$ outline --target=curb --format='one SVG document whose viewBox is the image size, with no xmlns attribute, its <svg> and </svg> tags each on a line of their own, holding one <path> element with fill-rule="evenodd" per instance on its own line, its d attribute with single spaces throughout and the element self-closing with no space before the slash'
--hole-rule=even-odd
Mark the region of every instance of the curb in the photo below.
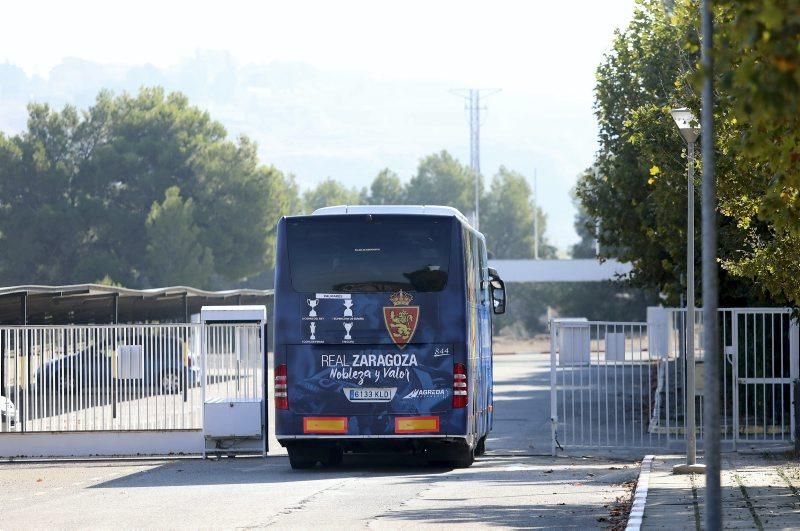
<svg viewBox="0 0 800 531">
<path fill-rule="evenodd" d="M 654 455 L 646 455 L 642 461 L 638 480 L 633 502 L 626 527 L 626 531 L 639 531 L 642 525 L 649 485 L 649 477 L 654 459 Z"/>
</svg>

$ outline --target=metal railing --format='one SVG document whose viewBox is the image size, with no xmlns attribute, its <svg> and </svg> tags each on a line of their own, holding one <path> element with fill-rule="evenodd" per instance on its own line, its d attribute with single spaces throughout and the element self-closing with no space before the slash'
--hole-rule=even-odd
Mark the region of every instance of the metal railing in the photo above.
<svg viewBox="0 0 800 531">
<path fill-rule="evenodd" d="M 262 329 L 256 324 L 243 324 L 239 325 L 223 324 L 207 324 L 202 330 L 206 344 L 205 357 L 201 379 L 204 383 L 202 387 L 202 395 L 204 400 L 217 398 L 264 399 L 264 385 L 265 363 L 263 346 Z"/>
<path fill-rule="evenodd" d="M 147 325 L 26 326 L 0 327 L 0 395 L 6 404 L 0 428 L 0 432 L 37 432 L 200 429 L 204 397 L 263 398 L 263 341 L 260 326 L 251 324 L 157 324 Z"/>
<path fill-rule="evenodd" d="M 551 405 L 553 454 L 559 445 L 638 448 L 682 448 L 685 443 L 687 410 L 694 406 L 698 442 L 703 438 L 704 365 L 707 354 L 702 350 L 704 329 L 702 311 L 695 312 L 695 399 L 693 405 L 686 384 L 686 309 L 662 308 L 647 324 L 561 319 L 551 320 Z M 721 351 L 717 355 L 724 357 L 721 386 L 721 437 L 735 449 L 742 443 L 787 443 L 794 440 L 796 420 L 794 414 L 794 384 L 797 380 L 800 337 L 797 323 L 787 308 L 726 308 L 719 311 Z"/>
<path fill-rule="evenodd" d="M 666 434 L 649 431 L 651 411 L 655 409 L 658 359 L 652 358 L 648 349 L 647 323 L 629 322 L 610 322 L 556 319 L 551 322 L 551 399 L 552 451 L 555 456 L 556 446 L 639 447 L 651 447 L 660 445 Z"/>
<path fill-rule="evenodd" d="M 720 347 L 723 358 L 721 381 L 721 440 L 732 444 L 734 449 L 741 443 L 789 442 L 794 440 L 795 428 L 793 382 L 798 379 L 798 326 L 789 308 L 721 308 L 719 312 Z M 682 361 L 682 336 L 685 329 L 685 309 L 667 309 L 671 350 L 677 351 Z M 703 376 L 706 353 L 699 347 L 696 351 L 696 405 L 698 438 L 702 438 L 703 423 L 702 418 L 704 393 Z M 696 345 L 702 345 L 704 330 L 702 312 L 696 312 Z"/>
</svg>

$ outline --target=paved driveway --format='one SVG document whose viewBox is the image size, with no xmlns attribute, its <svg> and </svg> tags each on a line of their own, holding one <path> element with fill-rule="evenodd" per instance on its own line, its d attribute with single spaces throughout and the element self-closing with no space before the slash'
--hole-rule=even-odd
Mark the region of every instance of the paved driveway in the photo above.
<svg viewBox="0 0 800 531">
<path fill-rule="evenodd" d="M 423 463 L 388 457 L 349 457 L 342 468 L 292 471 L 284 454 L 276 449 L 269 458 L 138 460 L 94 461 L 63 461 L 55 463 L 0 463 L 0 512 L 3 528 L 58 527 L 225 527 L 332 528 L 456 526 L 503 527 L 562 527 L 585 528 L 608 527 L 616 499 L 630 497 L 625 482 L 635 478 L 639 468 L 629 463 L 603 459 L 548 457 L 549 448 L 547 358 L 541 355 L 496 356 L 495 430 L 488 444 L 489 452 L 468 469 L 430 468 Z"/>
</svg>

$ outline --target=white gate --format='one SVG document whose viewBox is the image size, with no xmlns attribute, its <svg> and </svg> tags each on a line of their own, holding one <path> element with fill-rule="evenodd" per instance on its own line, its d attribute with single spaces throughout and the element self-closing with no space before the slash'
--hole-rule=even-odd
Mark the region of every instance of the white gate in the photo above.
<svg viewBox="0 0 800 531">
<path fill-rule="evenodd" d="M 793 383 L 798 377 L 798 326 L 789 308 L 724 308 L 719 310 L 720 347 L 724 356 L 721 378 L 721 440 L 731 444 L 734 450 L 741 444 L 787 443 L 794 440 L 795 429 Z M 667 372 L 676 376 L 685 361 L 683 353 L 685 346 L 685 309 L 664 309 L 668 331 L 666 341 L 662 341 L 662 351 L 670 353 L 675 360 L 673 370 Z M 704 332 L 702 312 L 698 308 L 695 313 L 696 409 L 698 440 L 703 438 L 703 423 L 702 419 L 704 394 L 703 376 L 705 363 L 705 353 L 702 347 Z M 677 387 L 676 394 L 682 393 L 682 381 L 674 377 Z M 681 425 L 678 431 L 685 432 L 685 426 Z"/>
<path fill-rule="evenodd" d="M 652 411 L 658 410 L 662 383 L 659 377 L 658 364 L 663 360 L 653 357 L 648 345 L 647 324 L 637 322 L 604 322 L 575 319 L 556 319 L 551 322 L 551 403 L 552 449 L 554 456 L 557 447 L 572 446 L 647 448 L 664 444 L 672 432 L 650 429 Z"/>
<path fill-rule="evenodd" d="M 793 398 L 793 383 L 798 377 L 798 329 L 789 309 L 734 309 L 724 311 L 722 318 L 726 325 L 726 333 L 730 329 L 725 345 L 726 377 L 729 376 L 730 385 L 725 391 L 730 393 L 732 438 L 735 446 L 744 443 L 778 441 L 790 442 L 794 439 L 796 420 L 794 416 Z"/>
<path fill-rule="evenodd" d="M 690 404 L 687 385 L 685 309 L 658 308 L 648 314 L 648 323 L 591 322 L 579 319 L 557 319 L 551 322 L 551 405 L 553 452 L 561 445 L 606 447 L 682 449 L 685 443 L 687 407 L 695 407 L 698 440 L 702 445 L 705 353 L 702 348 L 704 331 L 702 311 L 695 311 L 695 402 Z M 795 439 L 794 383 L 798 378 L 798 325 L 787 308 L 727 308 L 719 310 L 721 355 L 724 359 L 721 386 L 721 436 L 736 449 L 740 444 L 788 443 Z"/>
<path fill-rule="evenodd" d="M 201 430 L 202 424 L 203 398 L 264 399 L 264 367 L 263 328 L 257 324 L 227 324 L 84 325 L 76 326 L 0 326 L 0 394 L 3 408 L 0 433 L 86 432 Z"/>
</svg>

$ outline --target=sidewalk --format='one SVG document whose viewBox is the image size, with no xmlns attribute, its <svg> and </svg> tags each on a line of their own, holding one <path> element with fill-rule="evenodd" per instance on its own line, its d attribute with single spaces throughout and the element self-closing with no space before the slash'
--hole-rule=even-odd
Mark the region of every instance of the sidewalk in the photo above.
<svg viewBox="0 0 800 531">
<path fill-rule="evenodd" d="M 723 524 L 725 529 L 771 529 L 800 528 L 800 462 L 787 454 L 759 455 L 722 454 L 722 474 Z M 649 479 L 649 487 L 641 529 L 702 529 L 705 507 L 705 475 L 672 475 L 672 466 L 683 462 L 683 458 L 676 456 L 657 456 L 653 461 Z"/>
</svg>

